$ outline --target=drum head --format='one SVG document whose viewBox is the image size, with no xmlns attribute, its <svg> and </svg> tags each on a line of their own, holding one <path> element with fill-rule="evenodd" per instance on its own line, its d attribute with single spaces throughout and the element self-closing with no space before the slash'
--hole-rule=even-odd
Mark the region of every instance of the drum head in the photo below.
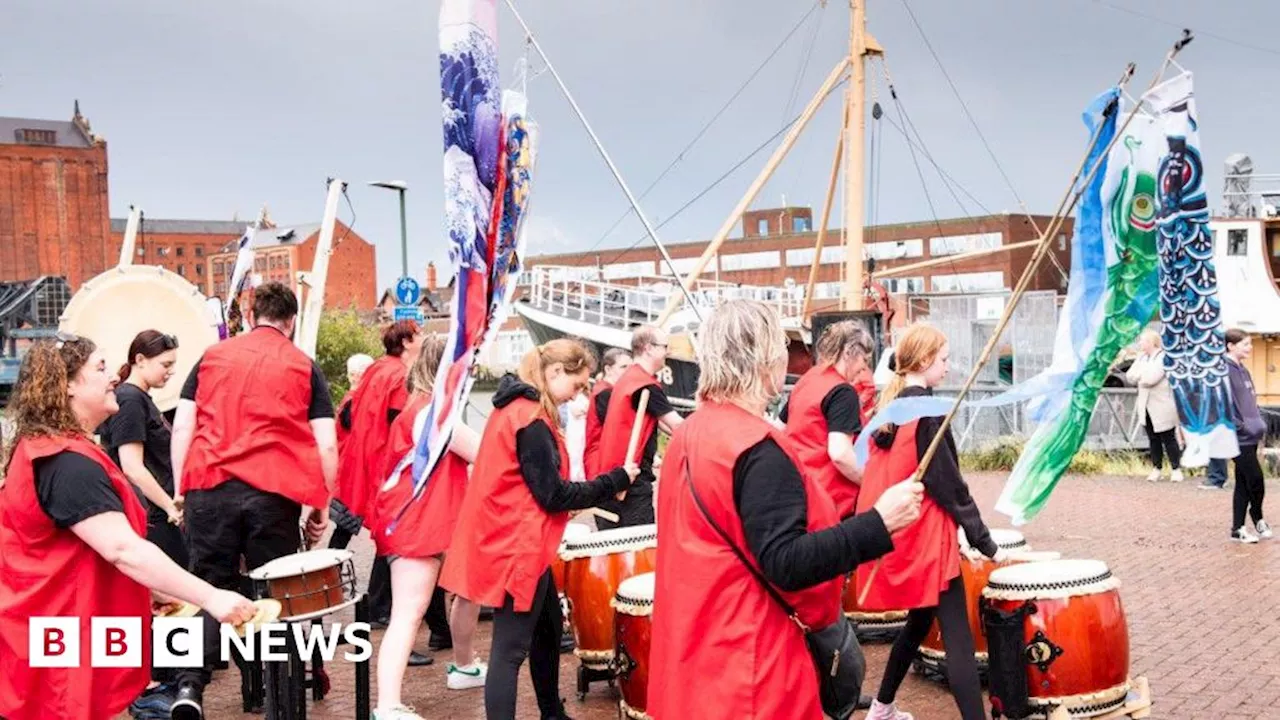
<svg viewBox="0 0 1280 720">
<path fill-rule="evenodd" d="M 562 539 L 562 543 L 567 543 L 573 540 L 579 540 L 594 533 L 590 526 L 576 522 L 571 522 L 566 525 Z"/>
<path fill-rule="evenodd" d="M 656 575 L 653 571 L 628 578 L 621 583 L 611 604 L 620 613 L 627 615 L 647 615 L 652 612 Z"/>
<path fill-rule="evenodd" d="M 1011 551 L 1017 549 L 1026 549 L 1028 545 L 1023 534 L 1015 530 L 999 528 L 992 528 L 990 532 L 992 539 L 1000 549 Z M 963 530 L 961 530 L 962 536 L 962 544 L 967 544 L 967 539 L 963 535 Z"/>
<path fill-rule="evenodd" d="M 353 557 L 353 551 L 342 549 L 318 549 L 285 556 L 269 562 L 250 572 L 249 577 L 255 580 L 269 580 L 284 577 L 290 577 L 340 565 Z"/>
<path fill-rule="evenodd" d="M 163 389 L 152 390 L 152 396 L 161 412 L 176 408 L 181 387 L 200 356 L 219 339 L 216 325 L 206 306 L 206 299 L 196 287 L 179 275 L 158 266 L 118 266 L 85 282 L 68 303 L 61 318 L 59 330 L 89 338 L 105 352 L 108 369 L 113 372 L 128 361 L 128 347 L 138 332 L 149 329 L 175 336 L 179 344 L 173 376 Z"/>
<path fill-rule="evenodd" d="M 1061 559 L 1011 565 L 993 570 L 983 594 L 993 598 L 1010 600 L 1067 597 L 1108 591 L 1119 587 L 1119 582 L 1114 578 L 1105 562 L 1096 560 L 1074 559 Z"/>
<path fill-rule="evenodd" d="M 568 561 L 579 558 L 601 556 L 621 552 L 653 548 L 657 546 L 656 524 L 647 524 L 638 526 L 593 532 L 578 538 L 565 538 L 560 554 L 562 560 Z"/>
</svg>

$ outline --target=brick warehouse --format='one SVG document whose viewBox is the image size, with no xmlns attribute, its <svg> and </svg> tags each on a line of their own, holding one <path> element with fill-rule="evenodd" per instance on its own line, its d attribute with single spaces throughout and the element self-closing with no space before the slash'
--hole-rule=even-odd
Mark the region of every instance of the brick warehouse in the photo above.
<svg viewBox="0 0 1280 720">
<path fill-rule="evenodd" d="M 65 277 L 73 293 L 85 281 L 118 263 L 126 221 L 109 217 L 107 141 L 93 133 L 77 102 L 70 122 L 19 118 L 0 118 L 0 282 L 24 282 L 46 275 Z M 133 263 L 162 266 L 198 286 L 207 295 L 223 293 L 232 268 L 223 257 L 218 263 L 222 275 L 215 274 L 213 257 L 231 251 L 247 225 L 245 221 L 219 221 L 152 219 L 142 216 Z M 373 308 L 376 302 L 376 267 L 374 247 L 339 221 L 328 276 L 325 305 L 329 308 Z M 254 243 L 259 252 L 253 278 L 285 280 L 297 290 L 296 271 L 309 270 L 313 264 L 319 223 L 263 231 Z"/>
<path fill-rule="evenodd" d="M 109 220 L 107 142 L 93 133 L 88 122 L 81 114 L 77 103 L 70 121 L 55 121 L 0 117 L 0 282 L 25 281 L 46 275 L 64 276 L 73 289 L 116 263 L 108 251 Z"/>
<path fill-rule="evenodd" d="M 811 208 L 793 207 L 753 210 L 743 214 L 740 237 L 727 239 L 718 255 L 703 271 L 702 278 L 747 285 L 782 287 L 790 282 L 802 288 L 807 282 L 817 237 Z M 1025 215 L 995 215 L 867 227 L 864 231 L 864 249 L 879 271 L 976 250 L 991 249 L 1038 238 L 1038 233 Z M 997 291 L 1013 287 L 1030 260 L 1033 248 L 1021 248 L 974 258 L 941 263 L 880 281 L 891 295 Z M 647 239 L 635 247 L 529 257 L 525 266 L 550 265 L 599 267 L 605 280 L 622 283 L 640 276 L 671 275 L 658 250 Z M 839 228 L 828 228 L 815 285 L 813 309 L 819 311 L 837 307 L 845 257 Z M 1067 219 L 1053 244 L 1049 262 L 1042 263 L 1029 289 L 1065 291 L 1070 259 L 1071 219 Z M 667 244 L 676 271 L 682 275 L 691 271 L 707 242 Z M 1050 217 L 1032 216 L 1040 229 L 1048 225 Z"/>
</svg>

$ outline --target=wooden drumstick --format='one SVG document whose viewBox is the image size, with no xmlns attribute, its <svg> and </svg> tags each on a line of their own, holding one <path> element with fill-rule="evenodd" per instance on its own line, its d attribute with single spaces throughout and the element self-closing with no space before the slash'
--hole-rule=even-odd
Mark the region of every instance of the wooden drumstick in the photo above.
<svg viewBox="0 0 1280 720">
<path fill-rule="evenodd" d="M 637 451 L 644 422 L 650 394 L 647 387 L 641 391 L 640 398 L 628 445 L 627 453 L 624 459 L 624 466 L 632 461 Z M 616 495 L 618 501 L 624 501 L 628 491 L 623 490 Z"/>
<path fill-rule="evenodd" d="M 578 515 L 591 515 L 615 523 L 621 522 L 618 515 L 603 509 L 596 507 L 591 507 L 578 513 Z"/>
</svg>

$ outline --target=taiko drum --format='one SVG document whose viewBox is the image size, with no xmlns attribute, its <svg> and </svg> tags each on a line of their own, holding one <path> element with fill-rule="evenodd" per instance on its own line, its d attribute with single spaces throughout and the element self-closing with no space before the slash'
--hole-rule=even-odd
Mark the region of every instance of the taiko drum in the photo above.
<svg viewBox="0 0 1280 720">
<path fill-rule="evenodd" d="M 559 555 L 565 563 L 565 592 L 570 611 L 570 620 L 576 645 L 575 653 L 585 667 L 595 670 L 610 670 L 614 656 L 614 612 L 611 604 L 621 583 L 627 579 L 656 569 L 656 524 L 595 532 L 583 537 L 565 540 Z"/>
<path fill-rule="evenodd" d="M 651 620 L 655 587 L 655 574 L 651 572 L 632 577 L 622 582 L 613 600 L 615 637 L 615 669 L 621 695 L 620 706 L 623 716 L 635 720 L 650 720 L 650 716 L 646 713 L 648 680 L 652 625 Z"/>
</svg>

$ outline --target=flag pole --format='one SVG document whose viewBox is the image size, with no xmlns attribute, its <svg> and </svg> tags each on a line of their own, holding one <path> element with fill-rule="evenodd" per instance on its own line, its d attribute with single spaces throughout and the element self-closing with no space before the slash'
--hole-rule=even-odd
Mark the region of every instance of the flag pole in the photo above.
<svg viewBox="0 0 1280 720">
<path fill-rule="evenodd" d="M 1141 109 L 1141 102 L 1135 104 L 1089 171 L 1082 182 L 1077 183 L 1100 139 L 1101 123 L 1095 131 L 1083 158 L 1051 221 L 1042 234 L 1031 259 L 1010 296 L 1010 301 L 978 360 L 960 391 L 954 404 L 943 420 L 920 462 L 914 476 L 915 481 L 921 481 L 957 414 L 961 404 L 983 370 L 1040 264 L 1047 253 L 1052 239 L 1076 205 L 1104 163 L 1107 155 Z M 1189 31 L 1184 30 L 1184 35 L 1171 49 L 1144 93 L 1150 92 L 1162 79 L 1173 59 L 1193 38 Z M 883 562 L 877 561 L 859 594 L 858 603 L 862 606 Z M 1128 84 L 1136 68 L 1134 64 L 1129 63 L 1116 86 L 1121 89 Z M 1118 110 L 1120 93 L 1104 112 L 1109 113 Z"/>
</svg>

